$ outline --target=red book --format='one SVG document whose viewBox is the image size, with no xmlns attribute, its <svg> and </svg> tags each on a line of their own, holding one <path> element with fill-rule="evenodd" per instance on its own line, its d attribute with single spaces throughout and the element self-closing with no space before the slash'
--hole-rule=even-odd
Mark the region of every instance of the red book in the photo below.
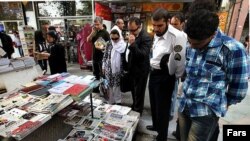
<svg viewBox="0 0 250 141">
<path fill-rule="evenodd" d="M 88 85 L 74 84 L 73 86 L 69 88 L 65 91 L 64 92 L 63 94 L 69 94 L 73 96 L 77 96 L 78 95 L 88 88 L 89 86 Z"/>
</svg>

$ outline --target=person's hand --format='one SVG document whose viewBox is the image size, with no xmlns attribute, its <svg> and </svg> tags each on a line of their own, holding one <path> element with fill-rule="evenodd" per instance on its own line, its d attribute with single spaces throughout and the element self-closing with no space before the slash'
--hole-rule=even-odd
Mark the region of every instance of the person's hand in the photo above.
<svg viewBox="0 0 250 141">
<path fill-rule="evenodd" d="M 41 54 L 46 57 L 49 57 L 50 55 L 50 53 L 48 53 L 42 52 Z"/>
<path fill-rule="evenodd" d="M 128 43 L 131 44 L 135 42 L 135 36 L 131 34 L 128 36 Z"/>
<path fill-rule="evenodd" d="M 95 27 L 92 27 L 92 31 L 91 34 L 95 34 L 97 30 L 96 29 Z"/>
</svg>

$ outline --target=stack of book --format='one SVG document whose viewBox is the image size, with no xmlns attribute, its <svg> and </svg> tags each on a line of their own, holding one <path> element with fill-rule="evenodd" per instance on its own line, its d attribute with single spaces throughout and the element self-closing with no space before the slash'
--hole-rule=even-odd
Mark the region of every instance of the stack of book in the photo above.
<svg viewBox="0 0 250 141">
<path fill-rule="evenodd" d="M 11 61 L 11 65 L 12 65 L 14 69 L 18 69 L 25 68 L 25 65 L 23 61 L 18 59 L 13 60 Z"/>
<path fill-rule="evenodd" d="M 0 135 L 4 137 L 11 137 L 9 136 L 15 137 L 15 138 L 20 140 L 39 127 L 50 119 L 51 119 L 51 116 L 48 114 L 37 113 L 27 112 L 23 110 L 16 108 L 14 108 L 10 110 L 1 115 L 0 116 L 0 123 L 1 121 L 0 130 Z"/>
<path fill-rule="evenodd" d="M 10 66 L 10 60 L 7 58 L 0 58 L 0 73 L 5 72 L 7 72 L 13 70 L 13 68 L 14 67 Z"/>
<path fill-rule="evenodd" d="M 63 94 L 69 94 L 73 99 L 77 101 L 78 100 L 82 99 L 83 96 L 87 96 L 85 94 L 85 92 L 89 86 L 88 85 L 74 84 L 73 85 L 73 86 L 64 91 Z"/>
</svg>

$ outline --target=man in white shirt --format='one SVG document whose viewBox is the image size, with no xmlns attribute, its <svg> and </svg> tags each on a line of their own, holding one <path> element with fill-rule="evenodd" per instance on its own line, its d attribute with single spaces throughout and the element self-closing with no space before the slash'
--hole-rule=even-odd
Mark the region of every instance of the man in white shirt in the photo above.
<svg viewBox="0 0 250 141">
<path fill-rule="evenodd" d="M 183 14 L 181 13 L 176 13 L 176 14 L 172 16 L 170 23 L 171 25 L 177 29 L 182 32 L 183 40 L 186 40 L 187 43 L 187 35 L 183 30 L 183 28 L 185 23 L 185 19 Z M 173 117 L 174 116 L 175 106 L 177 96 L 179 96 L 180 97 L 182 93 L 183 82 L 185 78 L 185 76 L 182 76 L 181 79 L 176 79 L 176 83 L 174 84 L 176 84 L 175 89 L 172 96 L 172 97 L 171 114 L 169 115 Z M 176 131 L 172 132 L 172 135 L 176 137 L 176 139 L 180 140 L 179 126 L 178 117 L 177 120 Z"/>
<path fill-rule="evenodd" d="M 151 69 L 149 83 L 149 91 L 151 108 L 153 125 L 147 126 L 147 129 L 154 130 L 158 132 L 157 141 L 166 141 L 168 134 L 169 118 L 169 114 L 171 107 L 171 99 L 174 87 L 175 87 L 175 79 L 181 77 L 184 71 L 185 65 L 185 52 L 186 40 L 183 40 L 181 32 L 168 23 L 170 18 L 169 14 L 165 9 L 160 8 L 155 10 L 152 16 L 152 22 L 155 34 L 154 39 L 152 50 L 152 58 L 150 59 L 150 63 Z"/>
<path fill-rule="evenodd" d="M 115 29 L 118 30 L 118 31 L 120 35 L 121 39 L 125 39 L 124 38 L 122 34 L 122 31 L 124 26 L 124 22 L 123 19 L 117 19 L 115 23 L 115 24 L 111 30 L 111 31 Z"/>
<path fill-rule="evenodd" d="M 14 33 L 14 37 L 13 42 L 16 44 L 14 44 L 16 48 L 18 48 L 19 53 L 21 57 L 24 57 L 24 55 L 21 42 L 19 34 L 17 31 L 12 32 Z"/>
</svg>

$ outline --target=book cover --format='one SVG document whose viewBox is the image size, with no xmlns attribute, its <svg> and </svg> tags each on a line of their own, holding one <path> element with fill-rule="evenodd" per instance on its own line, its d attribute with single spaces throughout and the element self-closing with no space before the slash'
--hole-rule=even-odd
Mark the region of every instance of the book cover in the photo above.
<svg viewBox="0 0 250 141">
<path fill-rule="evenodd" d="M 62 83 L 56 86 L 51 88 L 52 89 L 47 90 L 51 93 L 56 94 L 63 94 L 64 92 L 65 91 L 69 88 L 73 86 L 73 84 L 68 83 L 64 82 L 66 83 Z"/>
<path fill-rule="evenodd" d="M 110 124 L 104 121 L 101 121 L 97 127 L 92 131 L 94 134 L 98 134 L 100 136 L 109 138 L 115 140 L 119 140 L 123 141 L 126 137 L 127 133 L 127 128 L 121 128 L 121 127 Z"/>
<path fill-rule="evenodd" d="M 99 120 L 91 118 L 86 117 L 86 118 L 81 119 L 74 127 L 75 129 L 84 130 L 92 130 L 99 124 L 101 120 Z"/>
<path fill-rule="evenodd" d="M 73 129 L 67 136 L 64 140 L 65 141 L 91 141 L 95 136 L 94 134 L 88 131 L 80 130 Z"/>
<path fill-rule="evenodd" d="M 43 88 L 43 86 L 38 84 L 36 85 L 34 85 L 29 87 L 25 87 L 21 89 L 20 88 L 20 92 L 25 93 L 30 93 Z"/>
<path fill-rule="evenodd" d="M 68 94 L 73 96 L 77 96 L 81 93 L 88 88 L 88 85 L 74 84 L 73 86 L 69 88 L 65 91 L 64 90 L 63 94 Z"/>
<path fill-rule="evenodd" d="M 52 86 L 46 86 L 38 90 L 31 92 L 30 91 L 30 95 L 32 95 L 38 97 L 43 97 L 49 95 L 49 93 L 48 89 L 52 88 L 50 87 Z"/>
<path fill-rule="evenodd" d="M 74 116 L 72 117 L 68 117 L 68 118 L 64 120 L 64 123 L 75 126 L 77 123 L 78 125 L 78 121 L 79 123 L 82 118 L 83 117 L 78 116 Z"/>
</svg>

